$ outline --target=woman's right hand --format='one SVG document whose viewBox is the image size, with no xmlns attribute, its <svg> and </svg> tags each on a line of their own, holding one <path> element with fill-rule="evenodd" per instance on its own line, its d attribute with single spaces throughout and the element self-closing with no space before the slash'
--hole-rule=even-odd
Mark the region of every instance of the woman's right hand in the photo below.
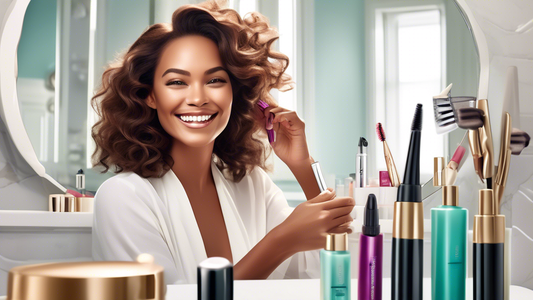
<svg viewBox="0 0 533 300">
<path fill-rule="evenodd" d="M 319 249 L 321 249 L 325 247 L 327 233 L 351 233 L 352 231 L 349 226 L 353 220 L 350 214 L 355 204 L 354 198 L 348 197 L 341 197 L 335 198 L 335 193 L 329 188 L 317 196 L 297 206 L 284 222 L 279 225 L 280 233 L 284 236 L 283 240 L 289 243 L 294 252 L 298 252 Z"/>
</svg>

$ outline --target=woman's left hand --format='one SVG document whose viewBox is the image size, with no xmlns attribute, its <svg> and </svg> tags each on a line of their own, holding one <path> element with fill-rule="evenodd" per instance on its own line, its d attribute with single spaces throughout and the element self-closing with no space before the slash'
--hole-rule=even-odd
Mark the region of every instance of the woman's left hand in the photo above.
<svg viewBox="0 0 533 300">
<path fill-rule="evenodd" d="M 310 158 L 305 135 L 305 124 L 298 116 L 295 111 L 288 110 L 282 107 L 267 107 L 264 111 L 265 123 L 266 127 L 273 127 L 275 134 L 275 141 L 271 145 L 276 155 L 286 164 L 290 167 L 305 164 L 309 164 Z M 270 113 L 274 113 L 274 118 L 270 118 Z"/>
</svg>

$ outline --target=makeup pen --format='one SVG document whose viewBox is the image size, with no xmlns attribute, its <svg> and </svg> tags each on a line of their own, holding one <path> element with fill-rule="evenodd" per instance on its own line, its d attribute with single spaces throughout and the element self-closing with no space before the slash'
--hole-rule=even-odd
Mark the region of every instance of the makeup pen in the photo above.
<svg viewBox="0 0 533 300">
<path fill-rule="evenodd" d="M 358 145 L 359 149 L 356 160 L 356 183 L 355 188 L 362 188 L 367 186 L 367 157 L 366 148 L 368 144 L 367 140 L 364 137 L 360 137 Z"/>
<path fill-rule="evenodd" d="M 420 151 L 422 120 L 422 104 L 417 104 L 411 128 L 411 135 L 403 182 L 398 189 L 397 200 L 394 204 L 393 231 L 392 244 L 392 270 L 391 274 L 392 290 L 392 300 L 421 300 L 423 296 L 423 238 L 424 234 L 423 221 L 423 207 L 421 194 L 420 175 Z"/>
</svg>

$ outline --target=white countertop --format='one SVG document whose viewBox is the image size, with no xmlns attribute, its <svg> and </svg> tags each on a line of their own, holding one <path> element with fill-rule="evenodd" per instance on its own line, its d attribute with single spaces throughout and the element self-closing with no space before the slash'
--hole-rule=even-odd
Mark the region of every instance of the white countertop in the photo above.
<svg viewBox="0 0 533 300">
<path fill-rule="evenodd" d="M 32 210 L 0 210 L 0 227 L 59 227 L 63 228 L 67 227 L 71 227 L 80 228 L 78 227 L 92 228 L 92 224 L 93 212 L 55 212 Z"/>
<path fill-rule="evenodd" d="M 273 299 L 278 300 L 307 300 L 320 299 L 320 279 L 299 279 L 287 280 L 258 280 L 234 281 L 234 300 L 254 300 L 258 299 L 265 300 Z M 168 285 L 167 288 L 166 300 L 185 299 L 197 299 L 197 284 L 188 284 L 186 285 Z M 510 299 L 515 300 L 529 300 L 533 299 L 533 291 L 523 287 L 515 286 L 511 286 Z M 383 278 L 383 292 L 382 299 L 391 299 L 391 278 Z M 431 278 L 424 278 L 424 299 L 431 299 Z M 466 289 L 466 299 L 473 299 L 473 279 L 468 277 Z M 352 279 L 351 290 L 351 300 L 357 299 L 357 279 Z"/>
<path fill-rule="evenodd" d="M 270 300 L 307 300 L 320 299 L 320 279 L 299 279 L 287 280 L 257 280 L 235 281 L 234 288 L 234 299 L 239 300 L 243 299 L 248 300 Z M 165 300 L 172 300 L 178 299 L 183 300 L 188 299 L 192 300 L 197 299 L 197 288 L 196 284 L 187 284 L 185 285 L 168 285 Z M 523 287 L 517 286 L 511 286 L 510 299 L 515 300 L 529 300 L 533 299 L 533 291 Z M 390 278 L 384 278 L 383 283 L 383 292 L 382 299 L 391 299 L 391 282 Z M 431 299 L 431 283 L 430 278 L 424 278 L 424 299 Z M 467 282 L 466 299 L 473 299 L 472 291 L 473 283 L 472 278 L 468 278 Z M 352 279 L 352 287 L 351 300 L 357 299 L 357 279 Z M 5 296 L 0 296 L 0 300 L 5 300 Z"/>
</svg>

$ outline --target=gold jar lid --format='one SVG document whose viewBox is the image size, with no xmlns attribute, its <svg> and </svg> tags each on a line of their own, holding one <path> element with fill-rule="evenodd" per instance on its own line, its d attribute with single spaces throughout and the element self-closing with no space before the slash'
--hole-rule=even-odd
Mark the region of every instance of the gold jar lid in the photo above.
<svg viewBox="0 0 533 300">
<path fill-rule="evenodd" d="M 10 270 L 8 277 L 7 300 L 69 300 L 73 299 L 82 300 L 154 300 L 165 299 L 164 268 L 153 263 L 153 257 L 148 254 L 140 254 L 135 262 L 116 261 L 110 262 L 74 262 L 37 264 L 15 267 Z"/>
</svg>

